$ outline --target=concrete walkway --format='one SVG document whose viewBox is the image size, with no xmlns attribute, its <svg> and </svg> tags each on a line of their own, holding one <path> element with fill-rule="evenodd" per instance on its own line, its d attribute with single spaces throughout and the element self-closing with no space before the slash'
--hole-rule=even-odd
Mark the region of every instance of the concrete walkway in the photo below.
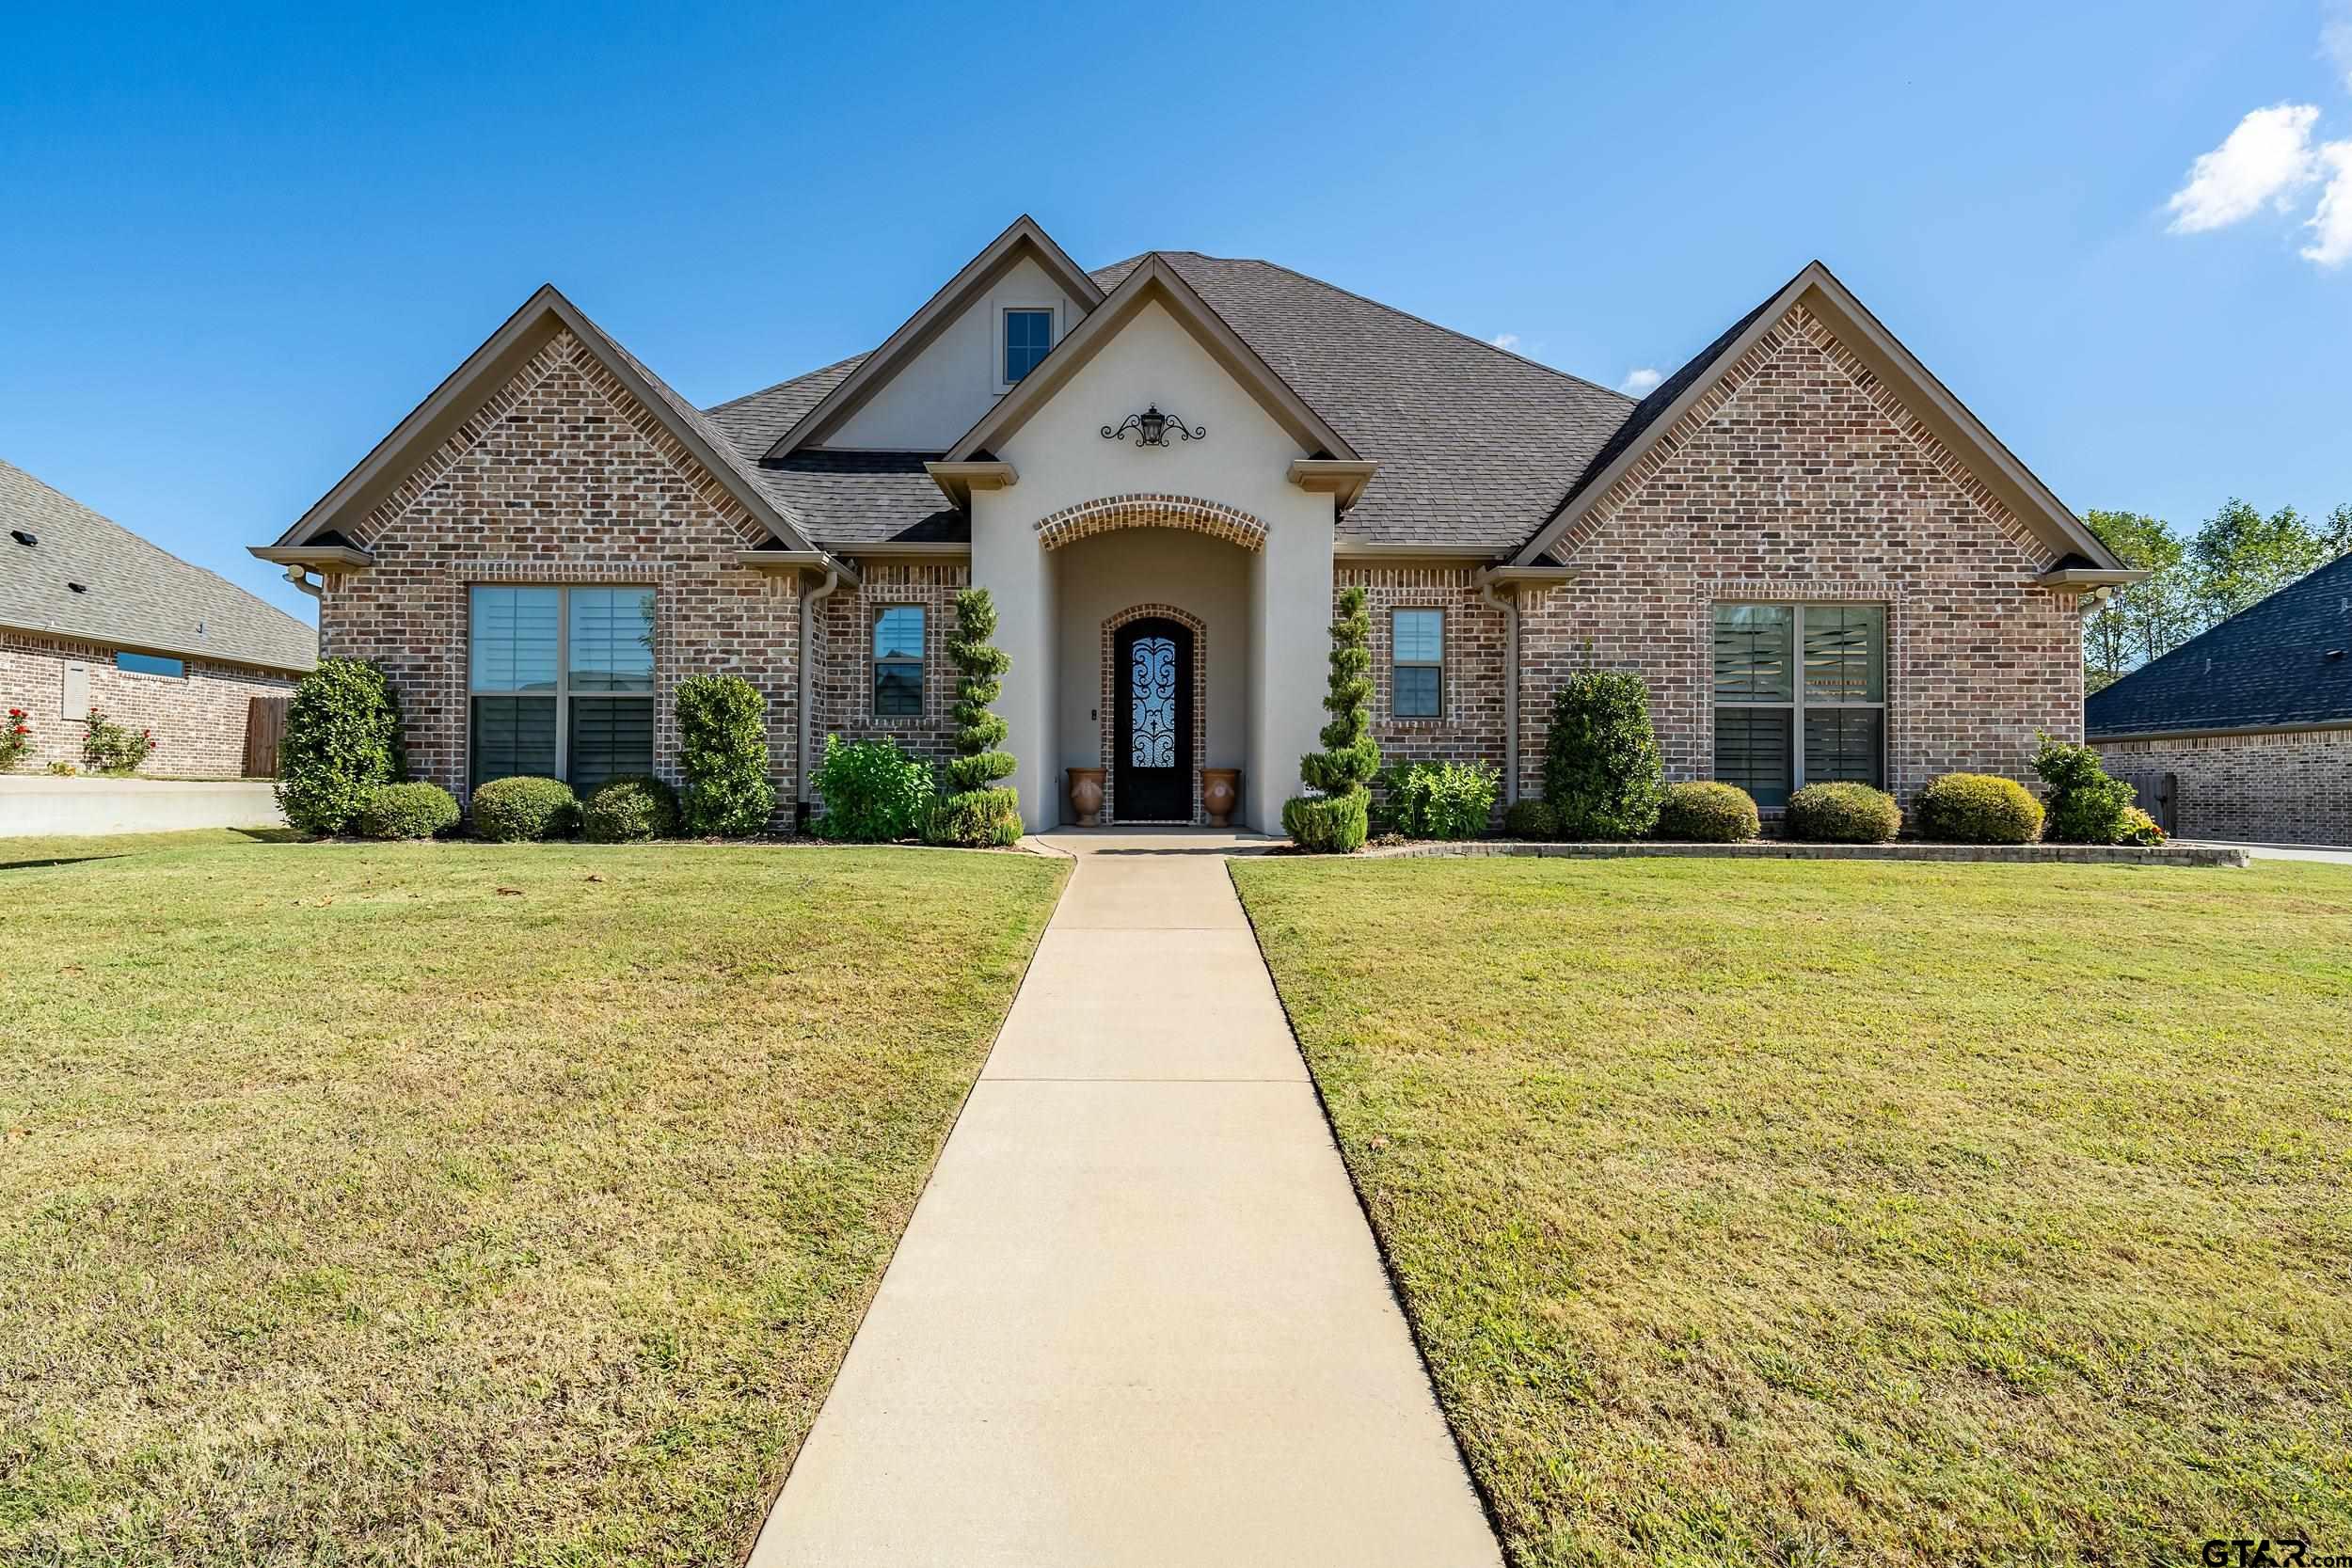
<svg viewBox="0 0 2352 1568">
<path fill-rule="evenodd" d="M 1000 1037 L 754 1553 L 753 1568 L 1030 1568 L 1263 1564 L 1491 1568 L 1500 1556 L 1432 1395 L 1228 876 L 1222 853 L 1257 843 L 1239 835 L 1106 832 L 1052 837 L 1079 860 Z"/>
</svg>

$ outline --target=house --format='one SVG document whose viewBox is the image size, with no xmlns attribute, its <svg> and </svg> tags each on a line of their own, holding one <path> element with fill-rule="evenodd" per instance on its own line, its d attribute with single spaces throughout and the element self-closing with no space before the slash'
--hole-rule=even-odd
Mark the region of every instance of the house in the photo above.
<svg viewBox="0 0 2352 1568">
<path fill-rule="evenodd" d="M 2145 804 L 2164 805 L 2171 830 L 2185 836 L 2270 843 L 2352 845 L 2352 555 L 2319 568 L 2089 697 L 2085 731 L 2113 773 L 2136 784 Z"/>
<path fill-rule="evenodd" d="M 696 671 L 737 671 L 763 689 L 783 798 L 805 800 L 812 750 L 824 735 L 891 736 L 928 758 L 950 751 L 952 679 L 943 654 L 958 588 L 990 588 L 1012 666 L 1000 701 L 1031 827 L 1067 820 L 1069 771 L 1102 768 L 1111 821 L 1199 821 L 1202 768 L 1241 769 L 1240 820 L 1271 829 L 1321 726 L 1333 595 L 1360 585 L 1373 604 L 1378 741 L 1389 758 L 1483 758 L 1504 768 L 1508 797 L 1538 791 L 1549 703 L 1564 676 L 1592 665 L 1643 672 L 1671 775 L 1735 779 L 1771 809 L 1804 780 L 1866 779 L 1907 796 L 1947 768 L 2026 773 L 2036 730 L 2079 730 L 2081 595 L 2133 576 L 1819 263 L 1806 266 L 1640 403 L 1270 262 L 1159 250 L 1088 272 L 1025 216 L 990 243 L 874 350 L 705 410 L 693 407 L 550 286 L 539 291 L 262 557 L 319 586 L 326 650 L 380 659 L 401 689 L 413 768 L 459 791 L 506 771 L 561 773 L 577 784 L 676 762 L 673 683 Z"/>
<path fill-rule="evenodd" d="M 33 746 L 21 767 L 82 760 L 83 720 L 93 707 L 121 725 L 150 731 L 157 745 L 143 771 L 165 776 L 234 778 L 243 771 L 251 699 L 283 696 L 316 661 L 317 634 L 311 628 L 215 574 L 181 560 L 6 462 L 0 463 L 0 705 L 25 710 Z"/>
</svg>

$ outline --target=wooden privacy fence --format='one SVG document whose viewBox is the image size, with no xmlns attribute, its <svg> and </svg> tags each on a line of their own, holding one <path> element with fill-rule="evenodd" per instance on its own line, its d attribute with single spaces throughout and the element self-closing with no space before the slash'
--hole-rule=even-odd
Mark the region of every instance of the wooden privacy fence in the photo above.
<svg viewBox="0 0 2352 1568">
<path fill-rule="evenodd" d="M 2149 813 L 2168 835 L 2178 833 L 2178 804 L 2179 783 L 2176 773 L 2136 773 L 2111 770 L 2109 775 L 2132 785 L 2136 792 L 2135 804 Z"/>
<path fill-rule="evenodd" d="M 246 733 L 243 773 L 247 778 L 274 778 L 277 773 L 278 749 L 285 726 L 290 697 L 250 697 Z"/>
</svg>

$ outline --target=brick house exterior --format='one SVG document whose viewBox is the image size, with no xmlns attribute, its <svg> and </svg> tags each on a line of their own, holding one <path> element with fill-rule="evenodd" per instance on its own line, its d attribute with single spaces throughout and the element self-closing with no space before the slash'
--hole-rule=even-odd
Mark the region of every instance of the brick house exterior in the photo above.
<svg viewBox="0 0 2352 1568">
<path fill-rule="evenodd" d="M 1788 783 L 1812 765 L 1861 770 L 1902 797 L 1954 768 L 2026 775 L 2036 732 L 2079 733 L 2081 594 L 2130 575 L 1823 268 L 1809 266 L 1640 403 L 1268 264 L 1157 252 L 1087 274 L 1025 218 L 1002 234 L 877 350 L 703 411 L 693 408 L 552 289 L 542 290 L 340 485 L 260 556 L 318 578 L 325 649 L 382 660 L 402 693 L 414 768 L 463 795 L 470 781 L 475 588 L 651 590 L 651 768 L 675 774 L 675 683 L 698 671 L 741 673 L 767 697 L 771 768 L 784 801 L 810 805 L 809 763 L 824 736 L 888 736 L 926 761 L 949 752 L 953 594 L 969 583 L 991 589 L 1012 667 L 1002 700 L 1031 826 L 1062 821 L 1073 770 L 1102 768 L 1114 804 L 1127 768 L 1189 768 L 1198 820 L 1200 768 L 1242 768 L 1244 823 L 1271 827 L 1320 724 L 1329 606 L 1350 585 L 1365 588 L 1372 610 L 1376 736 L 1388 759 L 1485 761 L 1506 770 L 1505 799 L 1538 791 L 1551 694 L 1578 669 L 1642 673 L 1672 778 L 1711 777 L 1722 761 L 1723 606 L 1759 606 L 1803 636 L 1756 664 L 1785 680 L 1829 658 L 1867 659 L 1867 713 L 1784 703 Z M 1192 727 L 1175 736 L 1157 708 L 1122 735 L 1114 632 L 1142 618 L 1191 699 Z M 1400 610 L 1443 643 L 1435 713 L 1403 711 L 1392 638 Z M 878 693 L 877 645 L 920 631 L 920 648 L 890 647 L 892 680 L 918 682 L 915 712 L 890 712 Z M 1044 336 L 1051 352 L 1017 363 L 1013 344 Z M 1140 551 L 1136 531 L 1191 542 Z"/>
<path fill-rule="evenodd" d="M 0 709 L 22 709 L 31 736 L 19 770 L 83 763 L 84 719 L 94 708 L 117 724 L 151 735 L 156 744 L 140 772 L 159 777 L 235 778 L 244 771 L 252 699 L 285 696 L 315 661 L 316 637 L 312 629 L 210 572 L 180 560 L 14 467 L 0 461 Z"/>
</svg>

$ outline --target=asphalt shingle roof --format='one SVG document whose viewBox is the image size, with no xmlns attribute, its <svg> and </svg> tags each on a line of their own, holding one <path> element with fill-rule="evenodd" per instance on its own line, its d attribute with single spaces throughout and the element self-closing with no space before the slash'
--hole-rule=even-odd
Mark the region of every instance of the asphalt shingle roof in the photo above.
<svg viewBox="0 0 2352 1568">
<path fill-rule="evenodd" d="M 2095 736 L 2199 729 L 2255 728 L 2352 721 L 2352 556 L 2345 556 L 2304 577 L 2089 697 L 2086 704 L 2086 734 Z"/>
<path fill-rule="evenodd" d="M 116 647 L 213 658 L 279 670 L 307 671 L 316 665 L 317 639 L 314 629 L 217 575 L 175 557 L 6 461 L 0 461 L 0 626 Z M 28 547 L 10 536 L 19 530 L 38 540 Z"/>
<path fill-rule="evenodd" d="M 1162 258 L 1328 423 L 1380 467 L 1360 499 L 1340 519 L 1340 535 L 1353 541 L 1475 547 L 1501 553 L 1516 547 L 1544 520 L 1636 405 L 1618 393 L 1269 262 L 1161 251 Z M 920 465 L 939 453 L 803 454 L 759 470 L 762 481 L 819 542 L 849 546 L 923 529 L 939 537 L 955 517 Z M 708 417 L 753 461 L 856 367 L 859 356 L 711 408 Z M 1139 256 L 1090 274 L 1107 293 L 1142 260 Z"/>
</svg>

